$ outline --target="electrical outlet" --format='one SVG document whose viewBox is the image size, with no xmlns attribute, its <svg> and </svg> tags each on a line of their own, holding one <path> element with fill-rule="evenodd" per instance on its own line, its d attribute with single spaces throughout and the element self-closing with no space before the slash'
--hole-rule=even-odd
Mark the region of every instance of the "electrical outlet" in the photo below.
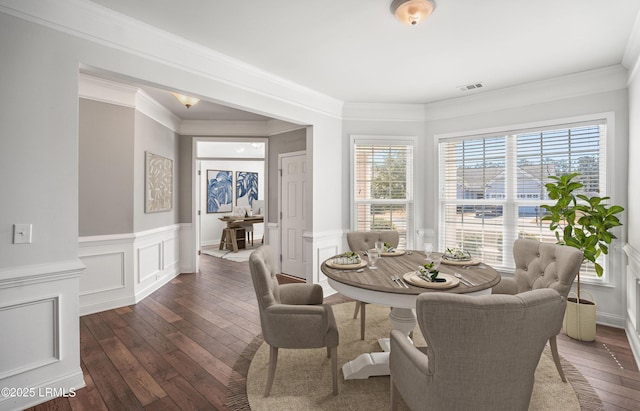
<svg viewBox="0 0 640 411">
<path fill-rule="evenodd" d="M 14 231 L 13 244 L 30 244 L 32 241 L 32 224 L 14 224 Z"/>
</svg>

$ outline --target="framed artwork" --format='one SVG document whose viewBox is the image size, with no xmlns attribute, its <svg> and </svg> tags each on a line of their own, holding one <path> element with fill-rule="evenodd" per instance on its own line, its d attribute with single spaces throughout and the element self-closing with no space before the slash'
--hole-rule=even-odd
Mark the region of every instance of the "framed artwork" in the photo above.
<svg viewBox="0 0 640 411">
<path fill-rule="evenodd" d="M 218 170 L 207 170 L 207 213 L 216 213 L 231 212 L 232 210 L 233 194 L 233 175 L 232 171 Z"/>
<path fill-rule="evenodd" d="M 147 151 L 145 153 L 145 213 L 152 213 L 172 210 L 173 198 L 173 160 Z"/>
<path fill-rule="evenodd" d="M 252 172 L 238 171 L 236 174 L 236 206 L 243 207 L 251 207 L 254 201 L 258 199 L 258 172 Z"/>
</svg>

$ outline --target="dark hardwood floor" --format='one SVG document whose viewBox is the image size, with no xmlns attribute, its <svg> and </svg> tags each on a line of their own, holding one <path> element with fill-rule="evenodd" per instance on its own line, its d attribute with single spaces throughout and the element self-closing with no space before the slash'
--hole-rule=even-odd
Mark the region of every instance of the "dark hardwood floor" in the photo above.
<svg viewBox="0 0 640 411">
<path fill-rule="evenodd" d="M 29 410 L 175 410 L 179 409 L 224 410 L 229 381 L 243 377 L 234 374 L 233 368 L 247 347 L 260 332 L 258 310 L 247 263 L 237 263 L 203 255 L 201 259 L 201 273 L 183 274 L 136 305 L 80 317 L 81 363 L 87 386 L 77 391 L 75 398 L 59 398 L 34 407 Z M 559 352 L 580 371 L 597 391 L 607 410 L 640 410 L 640 375 L 623 330 L 599 325 L 595 342 L 579 342 L 561 334 L 558 339 Z M 344 297 L 337 295 L 327 299 L 334 302 L 345 301 Z M 292 281 L 283 277 L 282 282 Z"/>
</svg>

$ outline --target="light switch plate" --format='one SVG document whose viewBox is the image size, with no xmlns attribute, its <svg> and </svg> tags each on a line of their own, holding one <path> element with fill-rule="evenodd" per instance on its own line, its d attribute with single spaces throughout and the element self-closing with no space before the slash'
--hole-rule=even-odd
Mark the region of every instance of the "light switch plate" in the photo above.
<svg viewBox="0 0 640 411">
<path fill-rule="evenodd" d="M 13 244 L 30 244 L 32 241 L 32 224 L 14 224 L 14 239 Z"/>
</svg>

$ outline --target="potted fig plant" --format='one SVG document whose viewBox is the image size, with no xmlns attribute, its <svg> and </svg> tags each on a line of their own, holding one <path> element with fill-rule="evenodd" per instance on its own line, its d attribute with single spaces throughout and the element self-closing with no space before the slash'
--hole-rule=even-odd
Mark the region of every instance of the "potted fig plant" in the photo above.
<svg viewBox="0 0 640 411">
<path fill-rule="evenodd" d="M 606 204 L 609 197 L 590 196 L 576 193 L 584 186 L 579 180 L 580 173 L 573 173 L 560 176 L 549 176 L 554 181 L 545 185 L 549 199 L 557 201 L 554 205 L 541 205 L 548 213 L 542 217 L 542 221 L 550 221 L 550 230 L 554 231 L 558 244 L 574 247 L 582 251 L 584 260 L 592 264 L 598 277 L 602 276 L 604 270 L 597 260 L 603 254 L 608 254 L 612 239 L 618 238 L 610 231 L 615 227 L 622 225 L 616 215 L 624 211 L 624 207 Z M 564 330 L 570 337 L 586 341 L 593 341 L 595 337 L 595 302 L 583 298 L 581 294 L 580 273 L 577 274 L 577 298 L 568 298 L 564 322 Z"/>
</svg>

